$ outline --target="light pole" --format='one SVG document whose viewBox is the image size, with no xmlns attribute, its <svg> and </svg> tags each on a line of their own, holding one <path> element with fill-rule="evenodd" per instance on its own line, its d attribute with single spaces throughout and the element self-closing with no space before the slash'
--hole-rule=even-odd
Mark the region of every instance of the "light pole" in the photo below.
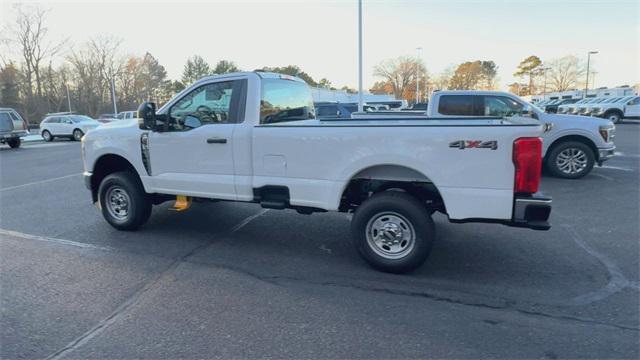
<svg viewBox="0 0 640 360">
<path fill-rule="evenodd" d="M 595 90 L 596 89 L 595 82 L 595 78 L 597 73 L 596 71 L 592 71 L 591 73 L 592 77 L 592 86 Z"/>
<path fill-rule="evenodd" d="M 358 86 L 358 112 L 363 112 L 363 68 L 362 63 L 363 65 L 362 54 L 362 0 L 358 0 L 358 67 L 359 67 L 358 71 L 359 75 Z"/>
<path fill-rule="evenodd" d="M 586 75 L 586 80 L 584 96 L 583 98 L 586 98 L 587 96 L 589 81 L 589 74 L 590 60 L 590 56 L 593 54 L 598 54 L 598 51 L 589 51 L 588 53 L 588 57 Z"/>
<path fill-rule="evenodd" d="M 70 98 L 68 85 L 65 82 L 66 96 L 67 94 L 68 106 L 68 110 L 69 112 L 73 111 L 71 109 L 71 103 Z"/>
<path fill-rule="evenodd" d="M 550 68 L 548 67 L 542 68 L 544 76 L 543 93 L 543 100 L 544 100 L 546 96 L 547 80 L 547 72 Z"/>
<path fill-rule="evenodd" d="M 115 90 L 115 85 L 113 77 L 111 80 L 111 88 L 112 102 L 114 114 L 117 115 L 116 97 Z"/>
<path fill-rule="evenodd" d="M 420 102 L 419 90 L 420 74 L 419 69 L 420 71 L 420 53 L 422 49 L 422 47 L 417 47 L 416 50 L 418 54 L 416 64 L 416 104 Z"/>
</svg>

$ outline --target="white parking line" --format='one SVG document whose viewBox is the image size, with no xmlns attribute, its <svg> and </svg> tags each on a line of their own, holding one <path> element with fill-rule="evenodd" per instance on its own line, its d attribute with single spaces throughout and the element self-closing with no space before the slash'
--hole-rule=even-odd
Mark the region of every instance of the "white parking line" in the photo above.
<svg viewBox="0 0 640 360">
<path fill-rule="evenodd" d="M 166 269 L 162 271 L 145 284 L 145 285 L 122 303 L 108 316 L 99 322 L 92 328 L 72 341 L 64 347 L 46 357 L 47 360 L 56 360 L 64 358 L 67 354 L 81 347 L 92 339 L 100 335 L 106 329 L 118 321 L 126 312 L 130 308 L 137 304 L 145 294 L 155 288 L 158 283 L 164 279 L 164 277 L 177 269 L 179 265 L 190 257 L 196 252 L 204 248 L 210 244 L 208 244 L 203 247 L 199 246 L 194 249 L 186 255 L 172 262 Z M 259 212 L 246 218 L 229 230 L 226 235 L 233 234 L 248 224 L 253 220 L 267 213 L 269 209 L 264 209 Z"/>
<path fill-rule="evenodd" d="M 604 165 L 598 168 L 603 169 L 620 170 L 622 171 L 631 172 L 635 171 L 631 168 L 622 167 L 616 166 Z"/>
<path fill-rule="evenodd" d="M 77 242 L 69 240 L 55 238 L 51 237 L 28 234 L 10 230 L 0 229 L 0 235 L 12 236 L 24 239 L 39 241 L 49 242 L 77 247 L 84 248 L 109 251 L 113 250 L 112 248 L 93 245 L 91 244 Z"/>
<path fill-rule="evenodd" d="M 75 173 L 77 174 L 72 174 L 59 177 L 28 183 L 9 187 L 4 188 L 0 188 L 0 192 L 5 191 L 13 190 L 29 186 L 41 184 L 59 180 L 68 178 L 81 175 L 81 173 Z"/>
<path fill-rule="evenodd" d="M 579 235 L 573 226 L 567 225 L 561 225 L 567 232 L 577 245 L 587 253 L 595 258 L 601 265 L 605 267 L 608 273 L 608 282 L 603 288 L 584 294 L 578 296 L 573 299 L 573 305 L 577 305 L 581 306 L 590 304 L 604 299 L 626 288 L 636 289 L 635 284 L 627 279 L 620 268 L 604 254 L 600 253 L 586 243 Z"/>
</svg>

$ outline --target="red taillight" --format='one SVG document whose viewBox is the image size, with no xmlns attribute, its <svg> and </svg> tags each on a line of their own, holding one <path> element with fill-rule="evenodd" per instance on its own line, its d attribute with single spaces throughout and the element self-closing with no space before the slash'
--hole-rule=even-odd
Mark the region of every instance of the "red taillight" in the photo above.
<svg viewBox="0 0 640 360">
<path fill-rule="evenodd" d="M 530 138 L 519 138 L 514 141 L 513 152 L 513 161 L 515 168 L 515 176 L 514 193 L 533 193 L 537 192 L 540 184 L 542 161 L 541 157 L 542 151 L 542 142 L 541 138 L 535 137 Z"/>
</svg>

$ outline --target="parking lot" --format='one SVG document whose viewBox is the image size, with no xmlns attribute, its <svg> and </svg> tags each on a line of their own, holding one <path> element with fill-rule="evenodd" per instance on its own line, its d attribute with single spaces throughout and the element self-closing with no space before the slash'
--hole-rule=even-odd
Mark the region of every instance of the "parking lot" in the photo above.
<svg viewBox="0 0 640 360">
<path fill-rule="evenodd" d="M 0 160 L 1 358 L 445 358 L 639 358 L 640 261 L 639 228 L 640 124 L 619 124 L 616 138 L 617 156 L 579 181 L 543 177 L 542 192 L 553 196 L 552 230 L 543 232 L 486 224 L 451 224 L 441 215 L 436 215 L 437 240 L 428 262 L 416 272 L 406 275 L 391 275 L 372 270 L 359 257 L 349 241 L 349 218 L 344 214 L 331 213 L 302 216 L 290 210 L 265 210 L 254 204 L 196 203 L 188 212 L 168 212 L 169 204 L 155 207 L 151 220 L 138 232 L 118 232 L 106 223 L 92 203 L 82 181 L 79 142 L 30 143 L 17 150 L 2 147 Z"/>
</svg>

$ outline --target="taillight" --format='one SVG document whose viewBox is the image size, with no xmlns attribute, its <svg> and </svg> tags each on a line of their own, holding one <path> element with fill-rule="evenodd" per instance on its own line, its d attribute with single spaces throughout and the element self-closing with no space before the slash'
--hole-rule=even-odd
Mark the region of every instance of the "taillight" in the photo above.
<svg viewBox="0 0 640 360">
<path fill-rule="evenodd" d="M 515 176 L 514 193 L 533 193 L 537 192 L 540 185 L 542 161 L 541 157 L 542 153 L 542 140 L 538 137 L 532 137 L 530 138 L 519 138 L 514 141 L 513 150 L 513 161 L 515 168 Z"/>
</svg>

